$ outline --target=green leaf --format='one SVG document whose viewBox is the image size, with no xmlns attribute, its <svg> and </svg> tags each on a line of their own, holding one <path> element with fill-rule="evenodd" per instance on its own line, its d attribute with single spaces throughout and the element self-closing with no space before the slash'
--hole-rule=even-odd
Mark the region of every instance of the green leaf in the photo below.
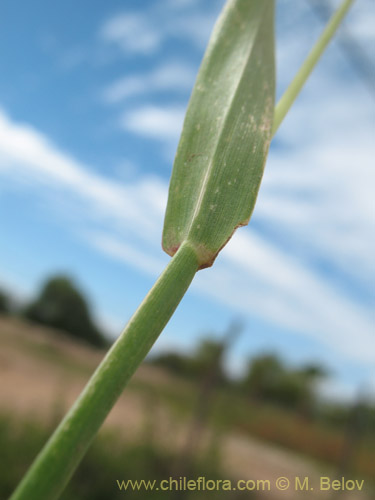
<svg viewBox="0 0 375 500">
<path fill-rule="evenodd" d="M 214 29 L 196 81 L 188 107 L 172 173 L 163 234 L 163 248 L 170 255 L 174 255 L 183 242 L 187 241 L 196 251 L 201 269 L 212 265 L 218 253 L 231 237 L 236 228 L 248 224 L 255 203 L 270 143 L 274 110 L 275 76 L 274 49 L 274 0 L 232 0 L 227 3 Z"/>
</svg>

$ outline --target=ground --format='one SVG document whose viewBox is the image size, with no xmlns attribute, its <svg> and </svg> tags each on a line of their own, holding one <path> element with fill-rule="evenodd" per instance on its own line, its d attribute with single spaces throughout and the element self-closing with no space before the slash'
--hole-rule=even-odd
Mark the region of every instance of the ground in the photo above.
<svg viewBox="0 0 375 500">
<path fill-rule="evenodd" d="M 20 319 L 0 317 L 0 412 L 30 418 L 47 424 L 61 416 L 77 397 L 92 372 L 103 357 L 103 353 L 53 330 L 26 323 Z M 309 458 L 232 429 L 221 429 L 219 443 L 224 470 L 231 479 L 268 479 L 272 486 L 270 492 L 261 493 L 260 497 L 272 499 L 317 498 L 331 498 L 333 493 L 319 492 L 319 477 L 333 474 L 332 470 Z M 140 368 L 106 420 L 103 428 L 118 433 L 125 442 L 138 439 L 146 432 L 162 447 L 186 447 L 187 434 L 191 428 L 191 416 L 182 415 L 158 396 L 161 387 L 166 391 L 173 387 L 183 393 L 185 382 L 156 367 L 144 364 Z M 293 480 L 297 476 L 301 478 L 308 477 L 313 491 L 295 492 Z M 281 476 L 292 479 L 293 486 L 285 491 L 278 491 L 275 485 L 276 479 Z M 205 443 L 212 442 L 217 433 L 205 428 L 200 438 L 200 446 L 204 447 Z M 367 500 L 369 493 L 343 493 L 340 498 L 347 500 Z"/>
</svg>

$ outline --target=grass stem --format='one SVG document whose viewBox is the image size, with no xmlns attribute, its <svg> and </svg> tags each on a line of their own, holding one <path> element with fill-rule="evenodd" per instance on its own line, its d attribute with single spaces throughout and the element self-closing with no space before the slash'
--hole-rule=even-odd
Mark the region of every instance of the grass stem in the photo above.
<svg viewBox="0 0 375 500">
<path fill-rule="evenodd" d="M 135 313 L 118 339 L 114 344 L 93 375 L 80 396 L 40 453 L 12 496 L 10 500 L 52 500 L 57 498 L 67 483 L 109 412 L 121 394 L 130 378 L 149 351 L 175 310 L 190 284 L 198 268 L 198 261 L 194 250 L 189 244 L 183 244 L 168 265 Z"/>
</svg>

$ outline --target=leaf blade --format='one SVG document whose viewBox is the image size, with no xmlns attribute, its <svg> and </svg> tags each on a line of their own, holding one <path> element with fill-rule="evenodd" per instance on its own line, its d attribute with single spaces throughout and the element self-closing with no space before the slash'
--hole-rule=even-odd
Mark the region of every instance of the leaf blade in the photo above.
<svg viewBox="0 0 375 500">
<path fill-rule="evenodd" d="M 201 268 L 210 266 L 236 228 L 247 223 L 252 213 L 260 183 L 271 137 L 274 106 L 274 79 L 273 0 L 235 0 L 228 2 L 214 29 L 191 96 L 176 156 L 171 180 L 163 234 L 163 249 L 172 256 L 184 241 L 189 241 L 196 249 Z"/>
</svg>

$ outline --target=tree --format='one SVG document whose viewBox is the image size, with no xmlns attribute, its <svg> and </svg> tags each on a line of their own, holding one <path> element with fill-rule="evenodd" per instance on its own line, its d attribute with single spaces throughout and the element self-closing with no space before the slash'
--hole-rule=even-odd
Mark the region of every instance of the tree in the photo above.
<svg viewBox="0 0 375 500">
<path fill-rule="evenodd" d="M 192 354 L 182 354 L 174 352 L 163 353 L 153 358 L 152 363 L 162 366 L 175 373 L 190 379 L 201 380 L 210 372 L 214 371 L 218 379 L 222 382 L 226 381 L 226 375 L 222 363 L 222 355 L 224 348 L 223 342 L 209 339 L 202 339 L 195 350 Z"/>
<path fill-rule="evenodd" d="M 190 364 L 191 364 L 190 359 L 186 356 L 182 354 L 175 352 L 166 352 L 153 357 L 151 362 L 156 365 L 160 366 L 178 375 L 190 377 L 191 373 Z"/>
<path fill-rule="evenodd" d="M 11 308 L 10 305 L 10 301 L 8 296 L 5 292 L 0 289 L 0 313 L 5 313 L 5 314 L 9 313 Z"/>
<path fill-rule="evenodd" d="M 223 362 L 222 356 L 223 358 L 224 345 L 222 341 L 218 341 L 211 339 L 202 339 L 199 345 L 198 345 L 192 358 L 192 365 L 197 377 L 201 378 L 209 372 L 215 371 L 216 377 L 223 382 L 226 378 L 222 364 Z"/>
<path fill-rule="evenodd" d="M 315 385 L 317 380 L 325 375 L 325 371 L 321 367 L 313 365 L 308 365 L 300 369 L 288 369 L 275 354 L 266 354 L 254 359 L 249 365 L 248 372 L 244 379 L 243 384 L 246 390 L 254 400 L 270 402 L 282 406 L 295 409 L 307 415 L 311 414 L 315 401 Z"/>
<path fill-rule="evenodd" d="M 243 383 L 253 400 L 273 400 L 277 394 L 279 382 L 284 374 L 284 368 L 281 362 L 275 354 L 267 354 L 266 355 L 260 356 L 251 361 L 249 365 L 247 374 L 244 379 Z"/>
<path fill-rule="evenodd" d="M 42 288 L 38 298 L 27 307 L 25 311 L 25 316 L 29 319 L 45 325 L 54 327 L 63 330 L 73 336 L 79 338 L 99 347 L 104 346 L 106 343 L 104 338 L 99 331 L 91 317 L 88 305 L 83 295 L 76 287 L 72 280 L 65 276 L 59 275 L 48 279 Z"/>
</svg>

